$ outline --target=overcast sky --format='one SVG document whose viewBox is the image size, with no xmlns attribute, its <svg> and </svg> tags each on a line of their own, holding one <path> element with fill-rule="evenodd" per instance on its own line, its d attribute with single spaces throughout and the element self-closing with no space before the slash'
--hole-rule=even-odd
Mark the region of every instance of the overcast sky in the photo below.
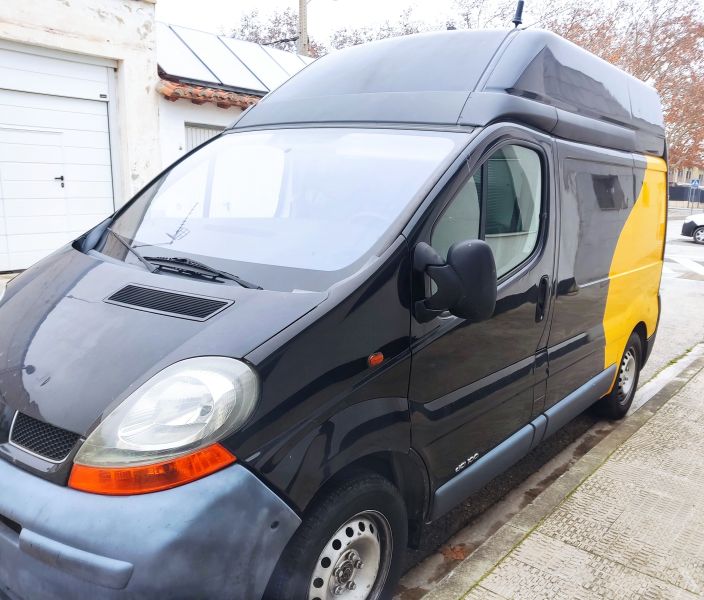
<svg viewBox="0 0 704 600">
<path fill-rule="evenodd" d="M 308 7 L 309 35 L 324 43 L 328 41 L 331 33 L 345 27 L 359 27 L 379 25 L 388 20 L 394 23 L 405 8 L 413 7 L 413 18 L 430 23 L 445 24 L 452 13 L 453 0 L 310 0 Z M 257 8 L 262 15 L 289 7 L 298 10 L 298 0 L 158 0 L 156 4 L 157 19 L 168 23 L 187 26 L 215 33 L 228 32 L 239 23 L 241 16 Z M 531 7 L 551 0 L 528 0 L 523 22 L 528 25 L 536 19 L 531 16 Z M 704 9 L 704 0 L 693 0 L 698 4 Z M 506 20 L 508 27 L 512 15 L 508 14 Z M 599 2 L 613 2 L 616 0 L 595 0 Z"/>
<path fill-rule="evenodd" d="M 311 0 L 308 6 L 309 32 L 310 36 L 325 42 L 333 31 L 349 26 L 353 27 L 374 26 L 389 20 L 396 21 L 404 9 L 412 6 L 414 18 L 422 21 L 444 23 L 451 12 L 452 0 L 377 0 Z M 218 33 L 228 30 L 238 24 L 242 15 L 258 8 L 262 15 L 289 7 L 298 10 L 298 0 L 158 0 L 156 5 L 157 19 L 168 23 L 181 25 Z M 507 23 L 510 19 L 511 15 L 507 15 Z"/>
</svg>

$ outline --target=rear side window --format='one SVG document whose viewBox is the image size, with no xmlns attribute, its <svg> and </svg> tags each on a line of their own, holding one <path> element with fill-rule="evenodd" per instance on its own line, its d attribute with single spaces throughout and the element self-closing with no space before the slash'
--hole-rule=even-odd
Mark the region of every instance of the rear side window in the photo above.
<svg viewBox="0 0 704 600">
<path fill-rule="evenodd" d="M 492 247 L 499 277 L 506 274 L 525 261 L 533 252 L 537 244 L 539 232 L 542 192 L 542 170 L 540 157 L 536 151 L 522 146 L 508 145 L 498 150 L 467 180 L 455 195 L 435 225 L 431 239 L 432 246 L 445 258 L 450 247 L 456 242 L 471 239 L 483 239 Z"/>
<path fill-rule="evenodd" d="M 571 244 L 575 251 L 574 264 L 574 271 L 577 284 L 584 285 L 609 277 L 610 258 L 616 246 L 629 210 L 634 205 L 634 176 L 632 168 L 614 163 L 606 163 L 568 158 L 563 162 L 562 195 L 564 221 L 577 235 L 580 242 Z M 605 260 L 603 256 L 608 256 L 609 260 Z"/>
</svg>

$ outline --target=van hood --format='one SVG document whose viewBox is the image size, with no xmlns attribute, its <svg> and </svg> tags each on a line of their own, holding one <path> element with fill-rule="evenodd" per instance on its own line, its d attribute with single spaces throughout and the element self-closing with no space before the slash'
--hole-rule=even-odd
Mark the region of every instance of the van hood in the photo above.
<svg viewBox="0 0 704 600">
<path fill-rule="evenodd" d="M 13 280 L 0 304 L 0 415 L 16 411 L 81 435 L 87 435 L 97 423 L 135 389 L 166 366 L 193 356 L 215 355 L 241 358 L 304 315 L 325 299 L 326 293 L 295 293 L 247 289 L 239 286 L 213 283 L 164 274 L 152 274 L 143 269 L 110 262 L 67 248 L 52 255 Z M 196 321 L 109 303 L 105 300 L 129 284 L 221 299 L 233 303 L 205 321 Z"/>
</svg>

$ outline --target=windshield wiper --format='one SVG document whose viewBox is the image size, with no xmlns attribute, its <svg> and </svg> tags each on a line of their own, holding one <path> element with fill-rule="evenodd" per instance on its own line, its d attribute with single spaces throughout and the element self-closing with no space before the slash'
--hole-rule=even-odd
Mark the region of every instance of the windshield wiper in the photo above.
<svg viewBox="0 0 704 600">
<path fill-rule="evenodd" d="M 158 270 L 159 267 L 151 263 L 136 250 L 119 234 L 114 231 L 110 228 L 107 228 L 107 231 L 122 245 L 138 259 L 147 269 L 151 274 Z"/>
<path fill-rule="evenodd" d="M 180 257 L 155 257 L 150 256 L 142 258 L 155 266 L 156 270 L 171 270 L 183 274 L 194 276 L 203 277 L 213 280 L 222 279 L 235 282 L 243 287 L 251 289 L 263 289 L 262 287 L 247 281 L 235 275 L 217 269 L 200 262 L 191 259 Z"/>
</svg>

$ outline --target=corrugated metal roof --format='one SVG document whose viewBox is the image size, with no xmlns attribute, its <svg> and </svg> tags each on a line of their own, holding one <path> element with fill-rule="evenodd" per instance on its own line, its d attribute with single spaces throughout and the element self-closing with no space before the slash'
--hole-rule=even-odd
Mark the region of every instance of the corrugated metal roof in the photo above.
<svg viewBox="0 0 704 600">
<path fill-rule="evenodd" d="M 157 62 L 164 75 L 168 78 L 263 96 L 309 64 L 313 59 L 254 43 L 158 22 L 157 27 Z"/>
</svg>

